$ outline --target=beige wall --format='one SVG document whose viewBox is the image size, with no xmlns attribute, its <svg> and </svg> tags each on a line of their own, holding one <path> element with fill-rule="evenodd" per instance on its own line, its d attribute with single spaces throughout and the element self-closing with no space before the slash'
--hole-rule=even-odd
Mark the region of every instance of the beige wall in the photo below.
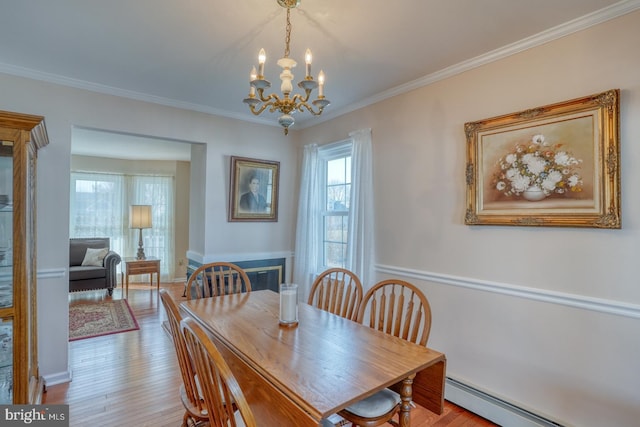
<svg viewBox="0 0 640 427">
<path fill-rule="evenodd" d="M 174 268 L 174 276 L 176 281 L 183 281 L 186 276 L 186 256 L 189 246 L 189 203 L 190 181 L 190 162 L 182 161 L 170 161 L 128 160 L 98 157 L 72 155 L 71 160 L 71 170 L 76 171 L 107 172 L 117 173 L 158 174 L 165 174 L 175 177 L 174 218 L 175 251 Z"/>
<path fill-rule="evenodd" d="M 584 426 L 636 426 L 640 417 L 640 294 L 638 260 L 640 244 L 640 170 L 635 163 L 640 161 L 640 53 L 640 11 L 389 99 L 303 131 L 301 143 L 338 141 L 355 129 L 372 127 L 378 277 L 399 276 L 418 284 L 427 293 L 433 308 L 433 326 L 429 345 L 447 353 L 449 376 L 564 424 Z M 597 93 L 614 88 L 621 88 L 621 110 L 622 230 L 483 226 L 464 226 L 466 145 L 464 123 Z"/>
</svg>

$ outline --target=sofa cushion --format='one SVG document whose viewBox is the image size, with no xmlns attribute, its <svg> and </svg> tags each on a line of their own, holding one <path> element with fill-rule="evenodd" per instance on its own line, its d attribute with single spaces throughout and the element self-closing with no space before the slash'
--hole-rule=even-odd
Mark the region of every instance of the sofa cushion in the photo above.
<svg viewBox="0 0 640 427">
<path fill-rule="evenodd" d="M 108 248 L 95 249 L 91 248 L 87 248 L 85 256 L 81 265 L 84 266 L 93 266 L 102 267 L 104 263 L 104 259 L 108 252 Z"/>
<path fill-rule="evenodd" d="M 91 279 L 104 278 L 106 277 L 106 269 L 102 267 L 86 266 L 76 266 L 69 269 L 69 279 L 70 281 Z"/>
<path fill-rule="evenodd" d="M 86 254 L 86 249 L 89 248 L 98 249 L 110 247 L 110 238 L 70 238 L 70 257 L 69 266 L 80 266 L 82 263 Z"/>
</svg>

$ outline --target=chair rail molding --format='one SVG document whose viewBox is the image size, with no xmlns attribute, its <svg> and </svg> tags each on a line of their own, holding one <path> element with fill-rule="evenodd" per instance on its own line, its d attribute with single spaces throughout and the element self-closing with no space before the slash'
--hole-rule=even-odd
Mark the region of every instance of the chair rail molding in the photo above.
<svg viewBox="0 0 640 427">
<path fill-rule="evenodd" d="M 481 291 L 490 292 L 538 301 L 556 304 L 593 311 L 633 318 L 640 319 L 640 305 L 605 299 L 521 286 L 510 284 L 456 276 L 378 264 L 374 267 L 377 273 L 387 274 L 421 280 L 438 284 L 460 287 Z"/>
</svg>

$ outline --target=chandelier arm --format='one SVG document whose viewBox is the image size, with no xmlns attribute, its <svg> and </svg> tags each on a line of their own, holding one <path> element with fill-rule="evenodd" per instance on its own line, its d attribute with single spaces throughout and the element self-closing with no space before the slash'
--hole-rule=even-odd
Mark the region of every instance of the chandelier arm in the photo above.
<svg viewBox="0 0 640 427">
<path fill-rule="evenodd" d="M 261 104 L 260 108 L 256 109 L 254 105 L 249 105 L 250 109 L 250 110 L 254 115 L 258 115 L 260 114 L 266 109 L 273 104 L 270 101 L 269 103 L 265 103 Z"/>
<path fill-rule="evenodd" d="M 300 103 L 304 103 L 308 101 L 307 97 L 303 98 L 302 95 L 298 94 L 295 94 L 291 99 L 292 103 L 295 105 L 297 105 L 299 100 Z"/>
<path fill-rule="evenodd" d="M 312 91 L 307 89 L 306 91 L 305 89 L 305 94 L 304 96 L 300 94 L 295 94 L 292 99 L 295 103 L 296 100 L 298 100 L 302 103 L 304 103 L 308 102 L 310 97 L 311 92 Z"/>
<path fill-rule="evenodd" d="M 267 96 L 264 96 L 264 90 L 262 89 L 258 89 L 258 91 L 259 99 L 263 102 L 268 102 L 272 100 L 274 100 L 277 102 L 281 101 L 280 100 L 279 96 L 277 94 L 273 93 Z"/>
<path fill-rule="evenodd" d="M 311 113 L 312 115 L 317 116 L 321 114 L 323 110 L 323 108 L 319 108 L 318 111 L 314 111 L 313 107 L 306 102 L 303 102 L 298 105 L 297 110 L 301 112 L 303 112 L 303 107 L 307 109 L 307 111 Z"/>
</svg>

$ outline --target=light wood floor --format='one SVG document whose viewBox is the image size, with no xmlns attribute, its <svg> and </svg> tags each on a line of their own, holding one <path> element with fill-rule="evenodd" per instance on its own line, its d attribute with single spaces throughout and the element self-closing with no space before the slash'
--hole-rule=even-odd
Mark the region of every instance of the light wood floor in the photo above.
<svg viewBox="0 0 640 427">
<path fill-rule="evenodd" d="M 176 358 L 170 338 L 160 325 L 166 318 L 155 288 L 143 284 L 129 286 L 129 303 L 140 326 L 141 330 L 76 341 L 69 343 L 70 366 L 73 380 L 69 383 L 48 387 L 43 398 L 44 404 L 68 404 L 70 408 L 70 427 L 170 426 L 177 427 L 181 425 L 183 410 L 177 391 L 181 382 Z M 412 427 L 438 426 L 443 427 L 455 427 L 493 426 L 494 424 L 445 401 L 445 411 L 440 417 L 418 406 L 412 412 Z M 117 299 L 123 298 L 119 287 L 111 298 L 103 291 L 82 292 L 70 294 L 70 304 L 88 300 Z M 183 301 L 181 284 L 161 284 L 179 301 Z"/>
</svg>

